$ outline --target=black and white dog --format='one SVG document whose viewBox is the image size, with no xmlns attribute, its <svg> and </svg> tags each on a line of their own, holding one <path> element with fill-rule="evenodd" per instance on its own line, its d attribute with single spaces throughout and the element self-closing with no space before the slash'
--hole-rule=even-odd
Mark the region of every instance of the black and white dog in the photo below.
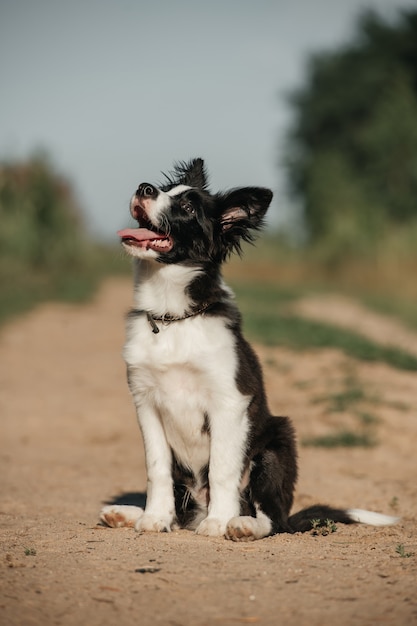
<svg viewBox="0 0 417 626">
<path fill-rule="evenodd" d="M 241 242 L 253 239 L 253 231 L 259 229 L 272 198 L 272 192 L 265 188 L 247 187 L 216 194 L 209 193 L 203 160 L 195 159 L 188 163 L 180 163 L 160 188 L 142 182 L 131 201 L 129 210 L 140 227 L 119 231 L 123 246 L 135 259 L 135 307 L 128 315 L 124 357 L 127 364 L 128 380 L 144 441 L 147 471 L 147 500 L 145 509 L 121 505 L 105 506 L 100 519 L 110 527 L 133 526 L 139 531 L 166 532 L 177 526 L 193 529 L 201 535 L 226 537 L 236 541 L 259 539 L 275 533 L 310 530 L 313 518 L 346 523 L 361 522 L 377 525 L 393 523 L 395 518 L 356 509 L 344 510 L 318 505 L 290 516 L 297 473 L 297 455 L 294 431 L 288 418 L 272 416 L 267 406 L 261 368 L 254 351 L 242 336 L 240 315 L 231 291 L 222 280 L 221 264 L 234 251 L 240 251 Z"/>
</svg>

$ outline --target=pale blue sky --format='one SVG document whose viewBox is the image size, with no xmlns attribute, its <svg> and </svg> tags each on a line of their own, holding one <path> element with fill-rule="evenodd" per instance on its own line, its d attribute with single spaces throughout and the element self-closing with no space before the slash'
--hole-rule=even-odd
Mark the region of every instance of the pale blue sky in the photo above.
<svg viewBox="0 0 417 626">
<path fill-rule="evenodd" d="M 280 148 L 290 115 L 283 95 L 301 83 L 308 52 L 332 48 L 350 39 L 357 15 L 367 7 L 375 8 L 384 15 L 394 16 L 399 8 L 415 6 L 415 0 L 211 0 L 206 2 L 183 0 L 0 0 L 0 158 L 23 158 L 38 148 L 45 148 L 57 166 L 74 184 L 91 234 L 116 240 L 115 230 L 129 224 L 127 205 L 130 196 L 140 181 L 158 182 L 161 170 L 169 170 L 174 160 L 203 156 L 209 169 L 213 190 L 252 183 L 271 187 L 276 193 L 272 213 L 274 223 L 282 219 L 288 208 L 283 192 L 283 177 L 279 170 Z"/>
</svg>

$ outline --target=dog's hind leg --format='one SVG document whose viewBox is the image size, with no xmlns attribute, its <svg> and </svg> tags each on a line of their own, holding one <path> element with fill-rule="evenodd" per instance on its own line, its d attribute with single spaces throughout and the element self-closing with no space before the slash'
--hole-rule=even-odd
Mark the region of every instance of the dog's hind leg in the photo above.
<svg viewBox="0 0 417 626">
<path fill-rule="evenodd" d="M 144 511 L 140 507 L 128 505 L 109 505 L 104 507 L 103 507 L 100 513 L 100 521 L 104 524 L 112 528 L 125 527 L 135 527 L 137 522 L 142 516 Z"/>
<path fill-rule="evenodd" d="M 259 539 L 269 535 L 281 532 L 293 532 L 288 520 L 289 513 L 293 502 L 293 496 L 297 473 L 297 465 L 295 441 L 292 426 L 287 418 L 270 418 L 266 427 L 255 444 L 258 452 L 252 459 L 248 487 L 246 491 L 246 497 L 250 508 L 255 511 L 255 516 L 241 516 L 230 519 L 227 526 L 226 537 L 235 541 L 245 541 Z"/>
<path fill-rule="evenodd" d="M 288 515 L 289 511 L 288 500 L 285 496 L 285 489 L 282 484 L 282 471 L 279 464 L 278 456 L 273 452 L 268 450 L 254 459 L 250 477 L 249 488 L 251 503 L 255 510 L 255 516 L 238 516 L 228 521 L 226 532 L 226 538 L 236 541 L 245 541 L 256 540 L 280 532 L 292 532 L 288 522 Z"/>
</svg>

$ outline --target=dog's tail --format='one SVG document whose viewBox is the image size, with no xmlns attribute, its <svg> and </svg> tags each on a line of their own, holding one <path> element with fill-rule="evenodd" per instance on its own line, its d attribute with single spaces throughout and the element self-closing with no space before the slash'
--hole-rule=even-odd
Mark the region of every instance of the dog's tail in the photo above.
<svg viewBox="0 0 417 626">
<path fill-rule="evenodd" d="M 331 522 L 347 524 L 360 523 L 378 526 L 392 525 L 398 522 L 400 518 L 360 509 L 350 509 L 344 510 L 331 507 L 324 505 L 314 505 L 298 512 L 290 516 L 288 520 L 289 525 L 294 532 L 306 532 L 321 526 L 325 526 Z"/>
</svg>

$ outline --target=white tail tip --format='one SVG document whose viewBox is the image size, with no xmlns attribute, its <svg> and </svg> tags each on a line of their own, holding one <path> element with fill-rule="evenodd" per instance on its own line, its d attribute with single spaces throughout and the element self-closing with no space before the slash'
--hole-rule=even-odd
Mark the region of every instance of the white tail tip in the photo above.
<svg viewBox="0 0 417 626">
<path fill-rule="evenodd" d="M 401 519 L 398 517 L 390 516 L 370 511 L 359 509 L 350 509 L 346 511 L 346 512 L 351 519 L 355 522 L 377 526 L 392 525 L 396 523 Z"/>
</svg>

